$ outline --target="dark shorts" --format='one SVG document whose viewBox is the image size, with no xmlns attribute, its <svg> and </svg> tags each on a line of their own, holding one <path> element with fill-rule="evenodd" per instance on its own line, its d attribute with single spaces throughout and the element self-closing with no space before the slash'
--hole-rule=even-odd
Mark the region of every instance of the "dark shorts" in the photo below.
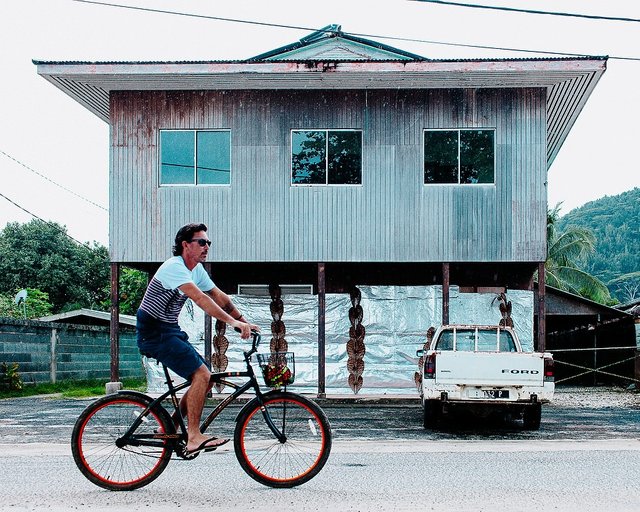
<svg viewBox="0 0 640 512">
<path fill-rule="evenodd" d="M 155 359 L 164 364 L 174 372 L 183 378 L 189 380 L 194 372 L 205 362 L 203 358 L 189 342 L 187 333 L 181 330 L 178 324 L 167 323 L 156 319 L 144 311 L 137 309 L 137 342 L 139 349 L 142 354 Z"/>
</svg>

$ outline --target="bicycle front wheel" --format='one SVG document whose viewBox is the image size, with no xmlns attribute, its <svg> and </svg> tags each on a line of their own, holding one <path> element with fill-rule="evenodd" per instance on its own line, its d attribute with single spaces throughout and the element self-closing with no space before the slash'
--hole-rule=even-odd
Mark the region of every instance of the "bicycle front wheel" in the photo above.
<svg viewBox="0 0 640 512">
<path fill-rule="evenodd" d="M 331 448 L 331 432 L 328 420 L 320 407 L 312 401 L 294 393 L 282 392 L 271 392 L 264 396 L 264 411 L 257 399 L 251 401 L 241 410 L 236 426 L 234 436 L 234 445 L 236 456 L 240 464 L 247 474 L 257 481 L 267 486 L 287 488 L 302 484 L 315 476 L 324 466 L 329 456 Z M 277 439 L 264 418 L 268 414 L 277 430 L 283 435 L 282 439 Z"/>
<path fill-rule="evenodd" d="M 174 432 L 170 417 L 165 409 L 159 408 L 150 411 L 127 442 L 120 439 L 151 402 L 149 398 L 132 393 L 125 392 L 101 398 L 85 409 L 76 422 L 73 430 L 71 445 L 75 463 L 85 477 L 98 486 L 111 490 L 132 490 L 148 484 L 160 475 L 169 462 L 173 448 L 169 441 L 157 436 Z"/>
</svg>

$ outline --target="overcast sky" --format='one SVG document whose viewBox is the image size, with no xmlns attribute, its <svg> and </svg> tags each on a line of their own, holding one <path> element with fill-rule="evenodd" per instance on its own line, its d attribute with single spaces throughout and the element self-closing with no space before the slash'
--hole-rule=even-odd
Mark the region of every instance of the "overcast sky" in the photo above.
<svg viewBox="0 0 640 512">
<path fill-rule="evenodd" d="M 304 29 L 280 28 L 94 5 L 70 0 L 20 0 L 0 3 L 0 52 L 2 67 L 0 86 L 0 193 L 19 206 L 0 196 L 0 230 L 9 222 L 27 222 L 35 216 L 67 226 L 70 235 L 83 242 L 96 241 L 108 245 L 108 125 L 38 75 L 31 59 L 68 61 L 187 60 L 214 60 L 243 59 L 295 41 L 316 29 L 339 23 L 345 32 L 356 34 L 430 58 L 546 57 L 542 54 L 517 53 L 386 39 L 382 36 L 453 43 L 554 52 L 640 58 L 640 22 L 611 21 L 484 10 L 405 0 L 324 0 L 320 2 L 245 0 L 222 1 L 112 0 L 116 4 L 299 27 Z M 610 59 L 604 74 L 549 171 L 548 205 L 563 202 L 563 213 L 592 200 L 640 186 L 640 166 L 637 156 L 640 143 L 640 61 Z M 640 19 L 640 0 L 576 1 L 554 0 L 467 0 L 471 3 L 603 16 Z"/>
</svg>

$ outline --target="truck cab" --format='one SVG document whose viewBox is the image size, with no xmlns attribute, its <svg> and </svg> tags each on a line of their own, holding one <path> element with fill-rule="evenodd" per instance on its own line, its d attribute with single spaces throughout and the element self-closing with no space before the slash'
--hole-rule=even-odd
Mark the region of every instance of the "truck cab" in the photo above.
<svg viewBox="0 0 640 512">
<path fill-rule="evenodd" d="M 514 330 L 510 327 L 473 325 L 444 325 L 437 330 L 430 345 L 416 353 L 421 358 L 419 388 L 422 400 L 425 428 L 431 428 L 453 407 L 469 407 L 483 413 L 500 410 L 521 416 L 526 429 L 538 429 L 541 421 L 541 406 L 552 399 L 554 392 L 553 359 L 551 353 L 523 352 L 520 342 Z"/>
</svg>

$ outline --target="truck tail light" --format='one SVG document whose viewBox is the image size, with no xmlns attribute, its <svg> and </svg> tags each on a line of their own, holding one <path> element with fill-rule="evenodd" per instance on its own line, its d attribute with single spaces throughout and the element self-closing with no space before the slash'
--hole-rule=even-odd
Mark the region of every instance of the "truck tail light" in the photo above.
<svg viewBox="0 0 640 512">
<path fill-rule="evenodd" d="M 426 359 L 424 365 L 424 378 L 429 379 L 434 379 L 436 372 L 436 354 L 432 352 Z"/>
<path fill-rule="evenodd" d="M 547 382 L 554 382 L 554 362 L 552 358 L 548 357 L 544 358 L 544 381 Z"/>
</svg>

